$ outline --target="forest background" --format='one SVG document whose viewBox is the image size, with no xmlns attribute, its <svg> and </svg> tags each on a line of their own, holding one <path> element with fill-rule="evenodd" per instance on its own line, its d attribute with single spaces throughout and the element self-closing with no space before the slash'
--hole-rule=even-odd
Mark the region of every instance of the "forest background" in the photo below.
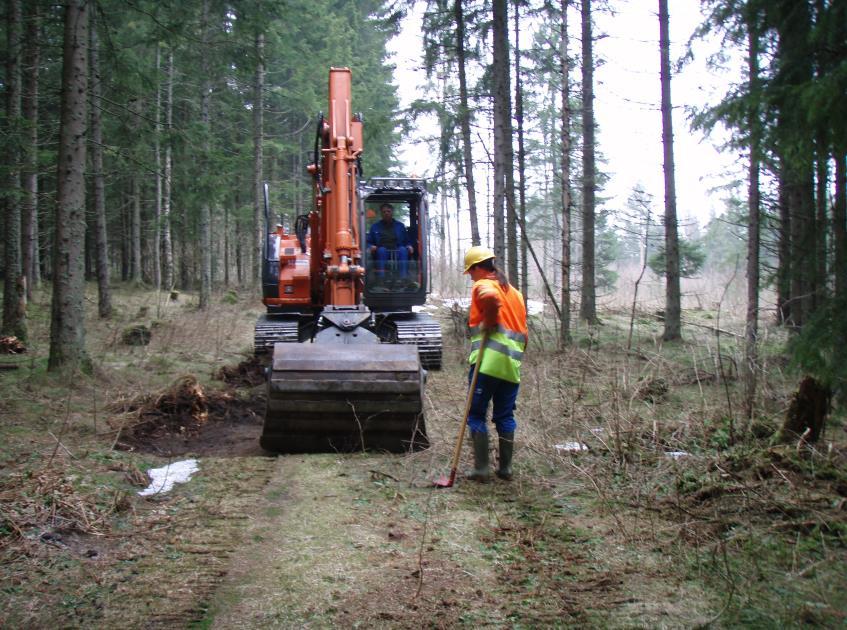
<svg viewBox="0 0 847 630">
<path fill-rule="evenodd" d="M 398 174 L 398 147 L 427 140 L 438 167 L 428 176 L 434 197 L 432 227 L 437 290 L 458 290 L 455 271 L 464 248 L 486 237 L 516 285 L 550 302 L 560 318 L 560 344 L 569 343 L 571 310 L 578 305 L 579 321 L 597 322 L 597 298 L 613 294 L 620 274 L 650 267 L 665 284 L 665 340 L 680 337 L 681 278 L 717 270 L 737 272 L 746 257 L 748 365 L 754 369 L 757 320 L 764 314 L 799 331 L 845 295 L 844 127 L 845 41 L 844 1 L 776 2 L 712 0 L 701 3 L 703 22 L 693 37 L 719 38 L 721 50 L 707 60 L 713 67 L 746 58 L 722 99 L 689 112 L 692 128 L 729 130 L 725 147 L 746 164 L 746 179 L 726 182 L 726 211 L 703 226 L 678 224 L 676 204 L 671 90 L 673 66 L 687 59 L 670 59 L 667 4 L 660 1 L 657 24 L 665 189 L 663 201 L 635 185 L 626 204 L 608 203 L 602 146 L 597 146 L 594 98 L 596 15 L 615 13 L 615 2 L 418 3 L 428 96 L 401 110 L 388 45 L 413 5 L 400 2 L 197 2 L 193 3 L 71 2 L 65 5 L 10 0 L 4 4 L 6 32 L 3 192 L 4 333 L 26 338 L 26 300 L 46 279 L 54 286 L 50 366 L 86 362 L 81 304 L 84 281 L 98 279 L 100 317 L 110 315 L 109 284 L 116 279 L 166 289 L 198 290 L 200 309 L 208 308 L 211 291 L 256 284 L 263 228 L 261 182 L 271 182 L 272 206 L 287 226 L 311 207 L 311 191 L 304 167 L 311 161 L 315 113 L 323 109 L 326 68 L 347 65 L 354 71 L 354 101 L 365 119 L 365 174 Z M 832 384 L 835 367 L 817 349 L 804 359 Z M 415 120 L 432 114 L 438 119 L 438 137 L 421 138 Z M 816 328 L 809 338 L 833 339 Z"/>
</svg>

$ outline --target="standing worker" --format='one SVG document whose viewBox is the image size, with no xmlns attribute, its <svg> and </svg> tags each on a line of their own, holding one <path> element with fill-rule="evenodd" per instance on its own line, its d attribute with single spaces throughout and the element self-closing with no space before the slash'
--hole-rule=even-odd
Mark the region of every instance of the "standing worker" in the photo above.
<svg viewBox="0 0 847 630">
<path fill-rule="evenodd" d="M 514 410 L 519 388 L 521 363 L 528 336 L 526 309 L 523 297 L 515 287 L 511 286 L 505 276 L 494 264 L 494 252 L 479 246 L 473 246 L 467 252 L 464 259 L 465 271 L 473 280 L 469 325 L 471 331 L 470 382 L 483 338 L 487 338 L 467 420 L 473 443 L 475 466 L 469 478 L 482 482 L 490 479 L 488 432 L 486 418 L 489 402 L 493 402 L 493 418 L 499 437 L 499 465 L 496 471 L 498 478 L 511 481 L 513 475 L 511 466 L 516 425 Z"/>
</svg>

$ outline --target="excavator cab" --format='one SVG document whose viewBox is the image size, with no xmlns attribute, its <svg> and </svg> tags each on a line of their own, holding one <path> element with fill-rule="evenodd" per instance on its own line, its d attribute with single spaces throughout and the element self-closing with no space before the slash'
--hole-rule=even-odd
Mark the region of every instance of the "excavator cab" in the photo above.
<svg viewBox="0 0 847 630">
<path fill-rule="evenodd" d="M 361 233 L 366 234 L 364 300 L 367 306 L 376 311 L 411 311 L 412 307 L 425 304 L 428 283 L 427 236 L 427 209 L 425 180 L 414 178 L 372 178 L 360 187 L 360 201 Z M 386 208 L 390 218 L 386 223 Z"/>
</svg>

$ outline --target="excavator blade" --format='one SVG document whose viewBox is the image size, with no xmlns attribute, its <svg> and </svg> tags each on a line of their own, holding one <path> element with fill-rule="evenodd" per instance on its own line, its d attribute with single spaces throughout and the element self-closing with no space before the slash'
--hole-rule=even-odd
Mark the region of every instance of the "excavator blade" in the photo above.
<svg viewBox="0 0 847 630">
<path fill-rule="evenodd" d="M 428 444 L 422 411 L 423 378 L 416 346 L 396 344 L 277 343 L 274 347 L 273 360 L 268 382 L 267 408 L 260 443 L 264 449 L 280 453 L 347 452 L 366 449 L 399 452 L 428 448 Z"/>
</svg>

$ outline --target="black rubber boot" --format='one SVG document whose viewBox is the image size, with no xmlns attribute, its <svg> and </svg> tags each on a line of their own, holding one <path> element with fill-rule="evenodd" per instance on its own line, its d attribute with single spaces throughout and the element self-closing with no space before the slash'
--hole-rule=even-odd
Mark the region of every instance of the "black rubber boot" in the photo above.
<svg viewBox="0 0 847 630">
<path fill-rule="evenodd" d="M 476 432 L 471 432 L 474 452 L 474 468 L 468 476 L 468 478 L 484 484 L 490 480 L 489 457 L 489 446 L 488 433 Z"/>
<path fill-rule="evenodd" d="M 506 480 L 512 480 L 513 474 L 511 465 L 514 445 L 514 433 L 503 433 L 499 435 L 499 464 L 495 474 L 500 478 Z"/>
</svg>

